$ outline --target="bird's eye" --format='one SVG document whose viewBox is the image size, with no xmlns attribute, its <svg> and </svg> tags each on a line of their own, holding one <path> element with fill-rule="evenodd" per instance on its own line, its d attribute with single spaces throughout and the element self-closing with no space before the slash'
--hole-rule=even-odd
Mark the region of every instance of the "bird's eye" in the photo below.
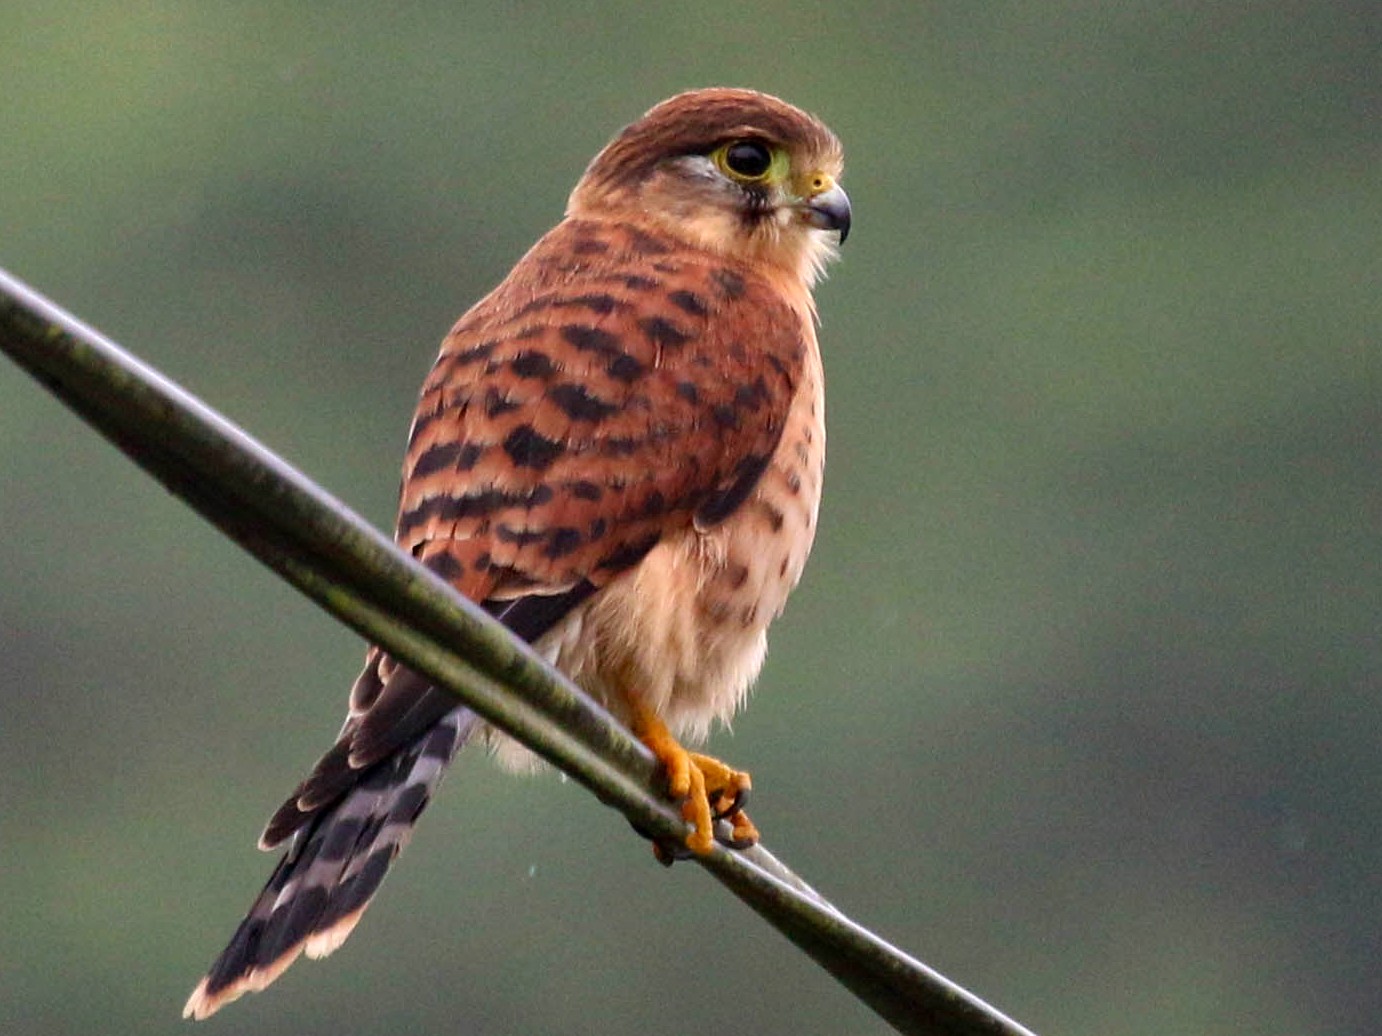
<svg viewBox="0 0 1382 1036">
<path fill-rule="evenodd" d="M 730 176 L 739 181 L 753 183 L 765 180 L 775 164 L 775 156 L 772 149 L 764 143 L 754 140 L 741 140 L 724 145 L 715 152 L 714 156 L 719 167 Z"/>
</svg>

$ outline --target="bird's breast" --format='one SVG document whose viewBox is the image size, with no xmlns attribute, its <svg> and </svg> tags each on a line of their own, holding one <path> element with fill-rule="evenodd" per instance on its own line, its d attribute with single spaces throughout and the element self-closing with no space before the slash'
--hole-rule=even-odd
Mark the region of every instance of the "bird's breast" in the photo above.
<svg viewBox="0 0 1382 1036">
<path fill-rule="evenodd" d="M 628 696 L 637 696 L 651 705 L 677 734 L 694 739 L 704 736 L 714 720 L 727 720 L 741 703 L 761 667 L 766 651 L 766 632 L 800 578 L 813 541 L 821 495 L 825 446 L 823 376 L 814 335 L 810 336 L 803 375 L 784 424 L 782 437 L 761 479 L 747 499 L 725 520 L 703 531 L 691 526 L 664 538 L 635 568 L 623 573 L 536 645 L 557 665 L 619 715 L 625 715 Z"/>
</svg>

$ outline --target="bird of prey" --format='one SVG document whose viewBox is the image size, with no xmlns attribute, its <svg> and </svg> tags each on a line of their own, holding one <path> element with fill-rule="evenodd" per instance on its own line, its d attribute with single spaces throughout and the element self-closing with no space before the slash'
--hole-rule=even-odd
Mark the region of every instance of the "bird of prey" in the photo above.
<svg viewBox="0 0 1382 1036">
<path fill-rule="evenodd" d="M 683 747 L 735 712 L 764 661 L 767 630 L 802 573 L 816 527 L 824 458 L 823 382 L 811 289 L 851 226 L 839 141 L 817 118 L 759 91 L 717 88 L 687 92 L 660 103 L 619 133 L 591 162 L 569 198 L 565 215 L 448 334 L 421 392 L 406 451 L 396 531 L 398 545 L 505 624 L 621 718 L 658 758 L 689 825 L 688 851 L 709 852 L 717 819 L 728 819 L 734 845 L 752 844 L 758 834 L 741 809 L 749 776 Z M 351 692 L 348 717 L 338 740 L 267 824 L 260 847 L 288 846 L 262 893 L 186 1004 L 185 1015 L 203 1019 L 243 993 L 267 987 L 302 951 L 315 958 L 335 950 L 353 929 L 459 747 L 471 740 L 487 743 L 505 763 L 520 766 L 533 757 L 408 667 L 373 647 Z"/>
</svg>

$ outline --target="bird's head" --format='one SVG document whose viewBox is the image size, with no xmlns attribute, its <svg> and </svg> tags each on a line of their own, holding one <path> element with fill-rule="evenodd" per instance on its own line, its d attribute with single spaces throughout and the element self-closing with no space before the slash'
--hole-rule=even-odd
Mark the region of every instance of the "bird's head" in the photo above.
<svg viewBox="0 0 1382 1036">
<path fill-rule="evenodd" d="M 842 147 L 833 133 L 815 117 L 774 97 L 750 90 L 717 88 L 686 92 L 660 103 L 621 132 L 596 156 L 571 195 L 567 214 L 579 217 L 641 217 L 715 252 L 784 269 L 809 287 L 849 232 L 851 211 L 848 197 L 838 183 L 843 167 Z"/>
</svg>

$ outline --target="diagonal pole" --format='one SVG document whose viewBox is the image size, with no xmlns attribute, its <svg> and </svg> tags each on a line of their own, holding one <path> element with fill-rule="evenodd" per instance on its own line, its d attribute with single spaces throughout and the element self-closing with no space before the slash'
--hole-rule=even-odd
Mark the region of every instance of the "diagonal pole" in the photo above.
<svg viewBox="0 0 1382 1036">
<path fill-rule="evenodd" d="M 359 516 L 212 409 L 12 276 L 0 269 L 0 349 L 160 482 L 325 610 L 459 697 L 470 708 L 562 769 L 643 830 L 659 838 L 683 839 L 686 825 L 655 785 L 653 756 L 601 707 L 470 601 L 409 558 Z M 740 853 L 718 846 L 696 861 L 901 1033 L 929 1036 L 1034 1036 L 1030 1031 L 844 915 L 760 846 Z"/>
</svg>

